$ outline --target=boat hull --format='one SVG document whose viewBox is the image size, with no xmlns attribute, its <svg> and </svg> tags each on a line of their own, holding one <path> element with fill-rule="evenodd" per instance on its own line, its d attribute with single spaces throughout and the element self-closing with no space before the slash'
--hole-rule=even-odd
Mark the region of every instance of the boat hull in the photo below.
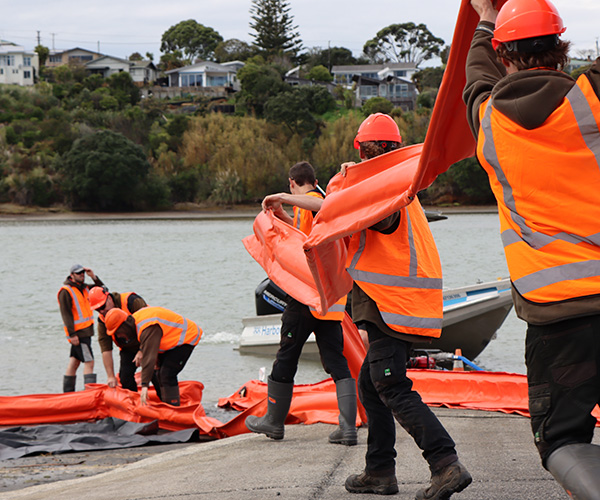
<svg viewBox="0 0 600 500">
<path fill-rule="evenodd" d="M 461 349 L 462 355 L 472 360 L 481 353 L 493 338 L 513 306 L 509 279 L 500 280 L 444 290 L 444 312 L 442 333 L 440 339 L 433 339 L 431 343 L 418 343 L 412 346 L 416 349 L 436 349 L 454 353 L 456 349 Z M 279 346 L 280 336 L 281 314 L 270 314 L 242 319 L 243 329 L 239 345 L 239 353 L 274 357 Z M 303 359 L 319 359 L 318 350 L 314 336 L 312 333 L 303 349 Z"/>
</svg>

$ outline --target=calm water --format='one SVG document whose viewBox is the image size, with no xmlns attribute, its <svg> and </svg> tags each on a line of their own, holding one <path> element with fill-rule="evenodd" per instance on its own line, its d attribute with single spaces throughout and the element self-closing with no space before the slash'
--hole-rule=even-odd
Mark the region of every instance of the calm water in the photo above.
<svg viewBox="0 0 600 500">
<path fill-rule="evenodd" d="M 241 318 L 254 315 L 254 288 L 266 275 L 244 250 L 241 239 L 252 232 L 252 219 L 163 221 L 0 222 L 0 395 L 61 392 L 62 378 L 68 361 L 69 347 L 63 331 L 56 295 L 72 264 L 79 263 L 92 269 L 112 291 L 136 291 L 150 304 L 166 307 L 194 320 L 204 329 L 204 335 L 179 379 L 198 379 L 205 384 L 204 403 L 207 410 L 221 397 L 228 396 L 248 380 L 257 378 L 261 367 L 271 368 L 272 358 L 241 355 L 235 349 L 242 329 Z M 453 287 L 508 276 L 499 237 L 497 216 L 493 214 L 469 215 L 451 215 L 448 220 L 432 223 L 432 229 L 442 258 L 445 286 Z M 523 350 L 525 325 L 511 313 L 498 335 L 475 362 L 488 369 L 524 373 Z M 302 362 L 296 383 L 316 382 L 327 377 L 317 362 Z M 93 342 L 99 383 L 106 380 L 97 343 Z M 83 383 L 80 368 L 78 387 Z"/>
</svg>

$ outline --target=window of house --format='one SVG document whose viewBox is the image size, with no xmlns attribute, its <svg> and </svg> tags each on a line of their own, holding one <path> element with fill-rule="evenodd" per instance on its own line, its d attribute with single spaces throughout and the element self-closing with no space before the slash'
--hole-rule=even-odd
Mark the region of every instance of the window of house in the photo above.
<svg viewBox="0 0 600 500">
<path fill-rule="evenodd" d="M 13 55 L 0 55 L 0 65 L 5 66 L 15 66 L 15 56 Z"/>
<path fill-rule="evenodd" d="M 4 73 L 4 69 L 2 68 L 0 68 L 0 75 L 3 75 Z"/>
<path fill-rule="evenodd" d="M 207 86 L 225 86 L 227 83 L 227 77 L 225 76 L 210 76 L 210 74 L 207 78 Z"/>
<path fill-rule="evenodd" d="M 202 86 L 202 73 L 185 73 L 180 75 L 181 81 L 181 86 L 183 87 L 188 86 L 192 86 L 197 87 Z"/>
<path fill-rule="evenodd" d="M 26 70 L 25 69 L 23 73 L 24 79 L 31 79 L 31 72 Z"/>
<path fill-rule="evenodd" d="M 407 71 L 405 70 L 396 70 L 395 72 L 394 70 L 394 75 L 398 77 L 405 77 L 407 75 Z"/>
<path fill-rule="evenodd" d="M 23 65 L 27 67 L 30 67 L 31 65 L 31 57 L 25 56 L 23 58 Z"/>
<path fill-rule="evenodd" d="M 58 63 L 62 62 L 62 55 L 50 55 L 49 58 L 49 62 L 54 63 Z"/>
</svg>

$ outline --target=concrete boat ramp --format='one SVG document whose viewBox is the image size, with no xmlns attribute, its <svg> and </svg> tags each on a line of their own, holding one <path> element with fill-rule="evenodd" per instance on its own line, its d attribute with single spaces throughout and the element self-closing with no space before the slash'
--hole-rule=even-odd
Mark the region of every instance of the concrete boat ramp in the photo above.
<svg viewBox="0 0 600 500">
<path fill-rule="evenodd" d="M 238 500 L 261 499 L 345 499 L 382 498 L 375 495 L 357 495 L 346 492 L 343 485 L 347 475 L 363 470 L 367 433 L 366 429 L 359 429 L 359 445 L 351 447 L 328 444 L 327 437 L 333 426 L 324 424 L 287 426 L 285 439 L 277 442 L 260 435 L 246 434 L 216 441 L 177 446 L 127 465 L 117 465 L 110 471 L 76 479 L 61 480 L 0 493 L 0 499 L 23 500 L 44 499 L 78 500 L 215 499 Z M 468 467 L 474 478 L 472 485 L 452 498 L 467 500 L 501 500 L 566 499 L 566 494 L 542 467 L 532 441 L 528 417 L 469 410 L 434 409 L 456 442 L 461 461 Z M 398 425 L 396 448 L 398 452 L 397 473 L 400 491 L 394 498 L 410 499 L 428 482 L 429 471 L 412 439 Z M 66 459 L 79 454 L 93 461 L 93 453 L 60 455 Z M 9 459 L 2 464 L 6 471 L 12 466 Z M 50 471 L 45 481 L 53 480 Z M 25 466 L 21 474 L 29 474 Z"/>
</svg>

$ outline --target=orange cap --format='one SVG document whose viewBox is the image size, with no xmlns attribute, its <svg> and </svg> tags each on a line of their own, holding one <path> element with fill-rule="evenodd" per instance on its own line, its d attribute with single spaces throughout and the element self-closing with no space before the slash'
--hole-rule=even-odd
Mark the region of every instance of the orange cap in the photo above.
<svg viewBox="0 0 600 500">
<path fill-rule="evenodd" d="M 105 319 L 105 325 L 107 329 L 107 335 L 113 336 L 115 332 L 125 321 L 128 317 L 128 314 L 120 308 L 113 308 L 106 314 Z"/>
<path fill-rule="evenodd" d="M 562 34 L 566 29 L 556 8 L 549 0 L 509 0 L 501 7 L 496 20 L 496 25 L 492 42 L 494 50 L 502 43 L 530 38 Z"/>
<path fill-rule="evenodd" d="M 95 286 L 89 292 L 89 299 L 91 307 L 94 310 L 100 309 L 105 303 L 108 297 L 108 293 L 103 287 Z"/>
<path fill-rule="evenodd" d="M 383 113 L 375 113 L 366 118 L 359 127 L 357 134 L 354 140 L 354 148 L 359 149 L 360 142 L 377 141 L 389 141 L 401 143 L 402 141 L 398 126 L 392 117 Z"/>
</svg>

